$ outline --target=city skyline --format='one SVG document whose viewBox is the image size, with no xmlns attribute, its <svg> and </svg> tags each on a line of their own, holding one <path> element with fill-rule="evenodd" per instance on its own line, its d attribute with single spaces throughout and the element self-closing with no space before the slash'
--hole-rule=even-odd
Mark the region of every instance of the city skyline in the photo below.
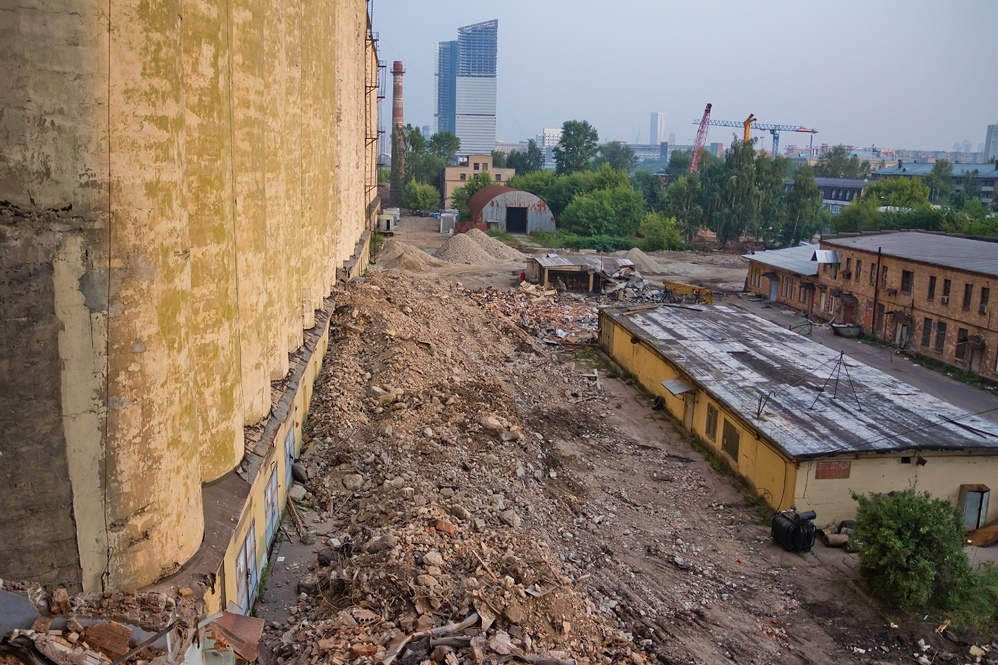
<svg viewBox="0 0 998 665">
<path fill-rule="evenodd" d="M 720 2 L 693 6 L 635 1 L 612 7 L 585 0 L 573 4 L 571 13 L 558 3 L 528 3 L 518 0 L 498 5 L 478 1 L 428 0 L 418 4 L 394 2 L 375 5 L 373 22 L 382 61 L 403 60 L 407 68 L 407 121 L 417 125 L 432 123 L 435 92 L 435 54 L 437 42 L 452 39 L 457 27 L 496 17 L 503 23 L 498 60 L 497 139 L 516 144 L 571 119 L 586 119 L 599 131 L 600 141 L 648 141 L 650 111 L 666 113 L 668 133 L 676 133 L 676 143 L 691 143 L 696 129 L 692 122 L 711 101 L 714 118 L 737 121 L 753 112 L 763 123 L 800 124 L 818 128 L 815 143 L 946 151 L 967 139 L 974 148 L 985 140 L 986 126 L 998 122 L 998 91 L 980 76 L 998 56 L 998 45 L 989 28 L 998 20 L 998 3 L 971 1 L 946 5 L 926 1 L 866 3 L 847 1 L 830 6 L 802 6 L 789 2 L 771 2 L 765 10 Z M 729 143 L 739 131 L 714 127 L 708 140 Z M 628 48 L 601 48 L 603 34 L 621 35 Z M 781 143 L 807 144 L 802 138 L 784 134 Z M 768 133 L 758 136 L 768 150 L 771 140 Z"/>
</svg>

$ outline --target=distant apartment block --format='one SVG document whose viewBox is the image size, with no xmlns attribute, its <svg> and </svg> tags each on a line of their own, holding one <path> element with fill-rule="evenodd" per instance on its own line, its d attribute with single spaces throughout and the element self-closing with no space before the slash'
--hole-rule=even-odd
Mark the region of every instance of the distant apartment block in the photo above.
<svg viewBox="0 0 998 665">
<path fill-rule="evenodd" d="M 468 155 L 474 153 L 491 152 L 496 143 L 497 56 L 497 19 L 459 28 L 457 41 L 439 42 L 437 54 L 437 95 L 435 116 L 437 131 L 450 131 L 460 139 L 459 154 Z"/>
<path fill-rule="evenodd" d="M 998 185 L 998 166 L 993 163 L 952 164 L 952 186 L 955 191 L 963 191 L 965 176 L 970 174 L 977 195 L 985 205 L 990 205 L 994 199 L 996 183 Z M 872 179 L 877 180 L 886 178 L 907 177 L 926 177 L 931 175 L 934 164 L 930 163 L 909 163 L 901 161 L 897 165 L 877 170 L 872 173 Z"/>
<path fill-rule="evenodd" d="M 556 165 L 553 153 L 553 148 L 559 144 L 562 134 L 562 128 L 544 128 L 541 134 L 537 134 L 535 141 L 544 154 L 544 168 L 549 169 L 554 169 Z"/>
<path fill-rule="evenodd" d="M 658 145 L 666 141 L 666 133 L 665 129 L 666 117 L 665 113 L 659 112 L 651 112 L 651 118 L 649 140 L 648 144 Z"/>
<path fill-rule="evenodd" d="M 989 162 L 998 159 L 998 124 L 992 124 L 987 127 L 986 139 L 984 147 L 984 159 Z"/>
</svg>

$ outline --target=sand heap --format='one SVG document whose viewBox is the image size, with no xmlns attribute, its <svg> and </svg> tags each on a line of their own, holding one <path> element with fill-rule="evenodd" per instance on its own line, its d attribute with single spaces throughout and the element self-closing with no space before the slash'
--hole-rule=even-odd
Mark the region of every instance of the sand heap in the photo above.
<svg viewBox="0 0 998 665">
<path fill-rule="evenodd" d="M 477 228 L 472 228 L 466 235 L 480 245 L 487 253 L 496 258 L 505 261 L 524 261 L 527 257 L 517 250 L 490 236 L 486 233 Z"/>
<path fill-rule="evenodd" d="M 456 234 L 445 242 L 435 253 L 436 258 L 456 264 L 484 265 L 498 263 L 502 261 L 488 253 L 485 249 L 466 234 Z"/>
<path fill-rule="evenodd" d="M 388 240 L 378 256 L 378 264 L 385 269 L 396 269 L 416 273 L 423 272 L 430 269 L 443 267 L 447 263 L 415 247 L 397 240 Z"/>
<path fill-rule="evenodd" d="M 623 256 L 633 263 L 638 272 L 645 274 L 660 274 L 664 272 L 654 258 L 645 253 L 641 249 L 634 247 Z"/>
</svg>

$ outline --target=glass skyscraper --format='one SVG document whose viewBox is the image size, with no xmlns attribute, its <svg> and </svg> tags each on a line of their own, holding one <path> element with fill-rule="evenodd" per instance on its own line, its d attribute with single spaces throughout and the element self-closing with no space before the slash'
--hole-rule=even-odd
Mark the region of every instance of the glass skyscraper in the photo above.
<svg viewBox="0 0 998 665">
<path fill-rule="evenodd" d="M 459 28 L 457 41 L 442 42 L 438 44 L 436 120 L 437 131 L 452 131 L 460 140 L 459 154 L 489 154 L 496 145 L 497 51 L 497 19 Z"/>
</svg>

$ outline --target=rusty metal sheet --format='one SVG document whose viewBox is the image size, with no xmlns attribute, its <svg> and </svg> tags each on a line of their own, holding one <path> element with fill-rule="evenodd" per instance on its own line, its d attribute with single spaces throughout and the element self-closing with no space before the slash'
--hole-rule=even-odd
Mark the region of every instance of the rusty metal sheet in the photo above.
<svg viewBox="0 0 998 665">
<path fill-rule="evenodd" d="M 210 627 L 222 634 L 232 647 L 233 651 L 241 658 L 249 663 L 253 663 L 257 660 L 259 644 L 265 624 L 263 619 L 223 611 L 221 617 L 211 622 Z"/>
<path fill-rule="evenodd" d="M 851 465 L 851 461 L 843 461 L 823 460 L 816 463 L 815 480 L 830 479 L 847 479 L 850 477 Z"/>
</svg>

